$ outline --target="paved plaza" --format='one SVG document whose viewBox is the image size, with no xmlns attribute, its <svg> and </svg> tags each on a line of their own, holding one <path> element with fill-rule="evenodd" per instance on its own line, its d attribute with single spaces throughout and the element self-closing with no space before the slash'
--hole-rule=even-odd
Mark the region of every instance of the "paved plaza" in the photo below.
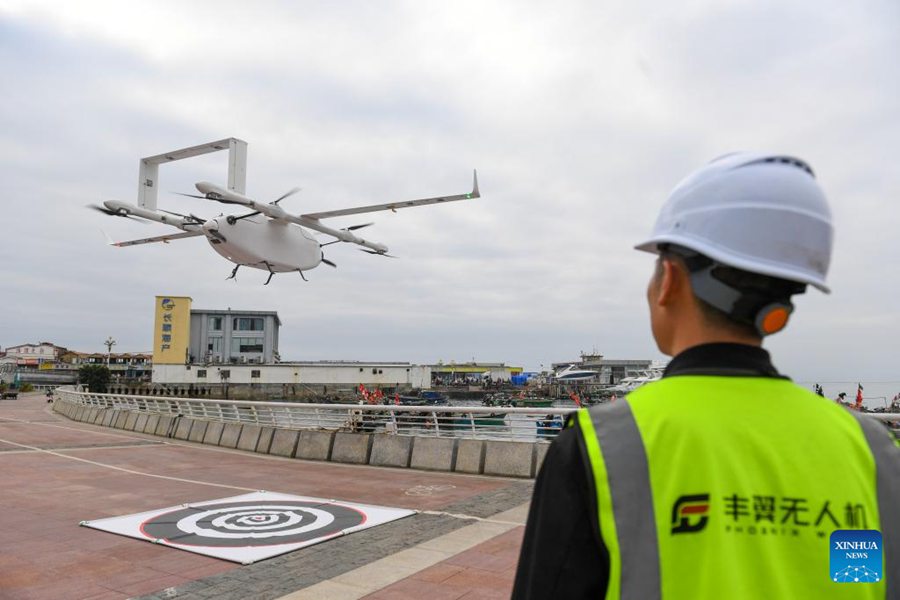
<svg viewBox="0 0 900 600">
<path fill-rule="evenodd" d="M 0 400 L 0 532 L 0 597 L 4 600 L 33 599 L 64 600 L 165 599 L 376 599 L 427 598 L 431 600 L 508 598 L 533 482 L 524 480 L 307 461 L 219 448 L 75 422 L 54 413 L 41 394 L 25 394 L 17 400 Z M 240 495 L 259 490 L 417 510 L 416 515 L 246 566 L 79 526 L 79 522 Z"/>
</svg>

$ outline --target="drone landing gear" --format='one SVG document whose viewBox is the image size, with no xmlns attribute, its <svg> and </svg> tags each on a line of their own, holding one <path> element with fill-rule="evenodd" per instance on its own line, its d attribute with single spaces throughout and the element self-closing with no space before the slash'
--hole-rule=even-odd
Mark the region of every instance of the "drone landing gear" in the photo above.
<svg viewBox="0 0 900 600">
<path fill-rule="evenodd" d="M 306 282 L 308 282 L 308 281 L 305 276 L 304 277 L 303 271 L 298 271 L 302 279 Z"/>
<path fill-rule="evenodd" d="M 271 267 L 268 262 L 264 262 L 265 265 L 269 271 L 269 276 L 264 284 L 264 285 L 268 285 L 276 272 L 272 271 Z"/>
<path fill-rule="evenodd" d="M 232 279 L 236 279 L 236 274 L 238 270 L 241 265 L 237 264 L 233 270 L 230 276 L 225 279 L 227 280 Z"/>
</svg>

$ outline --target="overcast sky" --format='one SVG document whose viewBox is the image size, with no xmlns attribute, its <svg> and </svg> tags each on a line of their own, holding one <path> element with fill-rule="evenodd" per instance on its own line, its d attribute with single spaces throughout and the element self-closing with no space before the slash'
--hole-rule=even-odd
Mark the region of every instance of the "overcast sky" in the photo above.
<svg viewBox="0 0 900 600">
<path fill-rule="evenodd" d="M 644 293 L 654 259 L 631 248 L 649 232 L 668 191 L 688 172 L 722 153 L 743 149 L 790 153 L 810 161 L 832 204 L 837 230 L 828 297 L 814 290 L 799 298 L 790 329 L 766 341 L 780 369 L 799 380 L 898 380 L 900 212 L 900 104 L 900 5 L 894 0 L 858 2 L 742 0 L 558 2 L 56 2 L 0 0 L 0 170 L 3 198 L 0 274 L 5 310 L 0 313 L 0 347 L 46 340 L 81 351 L 102 351 L 109 335 L 123 352 L 152 348 L 154 295 L 191 295 L 194 308 L 277 310 L 283 322 L 279 346 L 284 359 L 500 361 L 535 369 L 594 349 L 610 358 L 661 358 L 650 335 Z M 375 215 L 366 237 L 387 244 L 399 260 L 366 255 L 349 245 L 330 245 L 325 255 L 340 266 L 278 276 L 265 288 L 266 273 L 246 268 L 226 282 L 232 267 L 201 238 L 124 249 L 107 247 L 101 228 L 117 240 L 167 233 L 168 228 L 106 217 L 83 207 L 109 199 L 136 202 L 138 158 L 232 136 L 249 142 L 247 194 L 268 202 L 296 185 L 304 189 L 281 206 L 298 213 L 469 191 L 472 168 L 479 168 L 481 200 Z M 160 207 L 214 217 L 223 206 L 174 196 L 199 180 L 226 181 L 225 152 L 161 167 Z M 370 220 L 368 216 L 332 220 L 339 227 Z"/>
</svg>

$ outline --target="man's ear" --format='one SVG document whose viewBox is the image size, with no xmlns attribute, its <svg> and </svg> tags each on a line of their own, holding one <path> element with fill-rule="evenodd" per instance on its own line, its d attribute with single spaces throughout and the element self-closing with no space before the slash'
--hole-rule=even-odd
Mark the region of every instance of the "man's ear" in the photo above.
<svg viewBox="0 0 900 600">
<path fill-rule="evenodd" d="M 687 274 L 682 266 L 670 258 L 663 258 L 661 261 L 661 275 L 659 279 L 658 286 L 657 304 L 660 306 L 668 306 L 682 292 L 687 282 Z"/>
</svg>

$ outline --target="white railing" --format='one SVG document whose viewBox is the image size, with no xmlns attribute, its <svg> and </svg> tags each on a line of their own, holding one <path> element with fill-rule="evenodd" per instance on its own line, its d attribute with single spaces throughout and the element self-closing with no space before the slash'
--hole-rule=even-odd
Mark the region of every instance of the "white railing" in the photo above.
<svg viewBox="0 0 900 600">
<path fill-rule="evenodd" d="M 521 408 L 469 406 L 424 406 L 349 404 L 319 404 L 221 400 L 92 393 L 59 388 L 55 392 L 61 399 L 88 406 L 129 410 L 226 422 L 253 424 L 288 429 L 321 429 L 360 432 L 384 432 L 402 435 L 415 435 L 531 441 L 554 438 L 561 429 L 566 415 L 577 410 L 573 407 Z"/>
<path fill-rule="evenodd" d="M 131 410 L 227 422 L 254 424 L 289 429 L 321 429 L 360 432 L 385 432 L 403 435 L 416 435 L 533 441 L 539 439 L 551 439 L 557 435 L 567 415 L 579 409 L 571 407 L 522 408 L 467 406 L 422 406 L 351 404 L 319 404 L 198 399 L 80 392 L 67 388 L 56 388 L 56 394 L 66 400 L 89 406 Z M 900 422 L 900 413 L 867 413 L 873 418 L 886 422 Z"/>
</svg>

